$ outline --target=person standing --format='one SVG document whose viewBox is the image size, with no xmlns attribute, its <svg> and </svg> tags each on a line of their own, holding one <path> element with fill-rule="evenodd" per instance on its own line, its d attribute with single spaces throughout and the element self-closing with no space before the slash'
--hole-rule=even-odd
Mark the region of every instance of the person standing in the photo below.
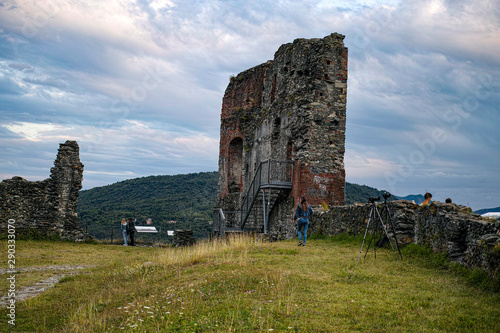
<svg viewBox="0 0 500 333">
<path fill-rule="evenodd" d="M 123 246 L 128 246 L 127 239 L 128 235 L 127 237 L 128 232 L 127 229 L 128 229 L 128 225 L 125 219 L 126 218 L 122 218 L 121 225 L 121 231 L 123 236 L 124 242 Z"/>
<path fill-rule="evenodd" d="M 130 246 L 135 246 L 135 225 L 134 219 L 133 221 L 131 217 L 130 219 L 129 217 L 127 225 L 128 227 L 128 232 L 130 236 Z"/>
<path fill-rule="evenodd" d="M 298 246 L 306 246 L 307 231 L 309 224 L 309 218 L 313 213 L 312 206 L 308 205 L 305 197 L 302 197 L 300 203 L 297 207 L 294 218 L 294 223 L 298 218 L 298 233 L 299 241 Z"/>
</svg>

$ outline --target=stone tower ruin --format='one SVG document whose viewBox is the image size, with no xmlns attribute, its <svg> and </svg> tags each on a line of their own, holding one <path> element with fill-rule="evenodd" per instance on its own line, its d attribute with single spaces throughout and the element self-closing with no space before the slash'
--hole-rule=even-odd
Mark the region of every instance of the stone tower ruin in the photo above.
<svg viewBox="0 0 500 333">
<path fill-rule="evenodd" d="M 275 54 L 274 59 L 232 77 L 224 95 L 221 116 L 218 193 L 216 211 L 214 215 L 214 233 L 221 233 L 234 230 L 246 230 L 266 233 L 275 239 L 287 238 L 293 230 L 292 218 L 295 206 L 301 196 L 306 196 L 311 205 L 343 205 L 345 201 L 344 187 L 345 183 L 344 159 L 345 141 L 347 74 L 347 49 L 342 42 L 345 36 L 335 33 L 320 39 L 297 39 L 292 43 L 282 45 Z"/>
<path fill-rule="evenodd" d="M 61 144 L 49 178 L 42 181 L 28 181 L 20 177 L 5 180 L 0 183 L 0 229 L 7 229 L 8 220 L 15 221 L 16 237 L 26 235 L 30 237 L 40 237 L 53 236 L 63 239 L 82 241 L 90 237 L 81 229 L 77 214 L 78 195 L 82 185 L 84 165 L 79 160 L 79 147 L 76 141 L 67 141 Z"/>
</svg>

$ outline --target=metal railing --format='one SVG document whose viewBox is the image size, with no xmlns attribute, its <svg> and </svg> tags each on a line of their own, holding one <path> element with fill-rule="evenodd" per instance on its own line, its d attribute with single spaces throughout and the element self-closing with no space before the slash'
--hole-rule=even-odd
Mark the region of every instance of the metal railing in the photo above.
<svg viewBox="0 0 500 333">
<path fill-rule="evenodd" d="M 293 161 L 287 160 L 265 160 L 260 163 L 257 169 L 254 177 L 242 202 L 241 211 L 241 228 L 243 229 L 249 215 L 261 189 L 268 188 L 289 189 L 292 185 L 293 165 Z"/>
<path fill-rule="evenodd" d="M 224 211 L 220 208 L 216 208 L 214 211 L 213 227 L 213 231 L 221 235 L 226 231 L 237 230 L 241 230 L 240 215 L 241 217 L 240 211 Z"/>
<path fill-rule="evenodd" d="M 98 226 L 85 227 L 85 231 L 97 241 L 104 244 L 123 244 L 124 240 L 123 238 L 123 234 L 120 227 Z M 161 227 L 156 227 L 157 231 L 156 233 L 135 232 L 135 242 L 143 244 L 154 244 L 161 245 L 163 241 L 164 244 L 168 242 L 165 238 L 166 235 L 162 235 L 162 231 Z"/>
</svg>

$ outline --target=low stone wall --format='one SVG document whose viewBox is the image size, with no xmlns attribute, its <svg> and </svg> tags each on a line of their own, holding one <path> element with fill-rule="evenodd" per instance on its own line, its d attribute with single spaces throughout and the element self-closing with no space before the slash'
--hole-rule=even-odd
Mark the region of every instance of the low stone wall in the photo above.
<svg viewBox="0 0 500 333">
<path fill-rule="evenodd" d="M 409 243 L 413 243 L 431 248 L 435 252 L 445 252 L 452 261 L 457 262 L 469 268 L 484 268 L 494 276 L 500 277 L 500 238 L 497 233 L 498 229 L 492 221 L 486 221 L 478 215 L 472 214 L 470 208 L 453 204 L 434 202 L 427 206 L 419 206 L 404 200 L 388 202 L 389 208 L 399 244 L 403 246 Z M 365 233 L 371 206 L 370 204 L 332 207 L 329 211 L 323 211 L 321 207 L 316 207 L 315 212 L 308 230 L 308 234 L 320 233 L 328 235 L 348 234 L 357 235 Z M 382 204 L 378 204 L 379 211 L 382 212 Z"/>
<path fill-rule="evenodd" d="M 174 233 L 174 242 L 173 242 L 176 247 L 188 246 L 192 245 L 196 243 L 196 241 L 193 235 L 193 230 L 175 230 Z"/>
</svg>

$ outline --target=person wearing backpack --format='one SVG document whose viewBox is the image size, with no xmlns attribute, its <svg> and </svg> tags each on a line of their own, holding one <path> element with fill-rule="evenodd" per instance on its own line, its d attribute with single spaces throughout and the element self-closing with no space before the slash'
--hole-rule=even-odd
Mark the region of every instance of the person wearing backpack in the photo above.
<svg viewBox="0 0 500 333">
<path fill-rule="evenodd" d="M 298 246 L 305 246 L 307 237 L 307 231 L 309 224 L 309 218 L 313 213 L 312 206 L 308 205 L 305 197 L 302 197 L 300 203 L 297 207 L 294 218 L 294 223 L 298 218 L 298 233 L 299 241 Z M 301 232 L 302 228 L 304 230 Z"/>
<path fill-rule="evenodd" d="M 128 228 L 127 230 L 130 236 L 130 246 L 135 246 L 135 231 L 136 233 L 135 226 L 135 221 L 131 218 L 128 219 L 127 228 Z"/>
</svg>

